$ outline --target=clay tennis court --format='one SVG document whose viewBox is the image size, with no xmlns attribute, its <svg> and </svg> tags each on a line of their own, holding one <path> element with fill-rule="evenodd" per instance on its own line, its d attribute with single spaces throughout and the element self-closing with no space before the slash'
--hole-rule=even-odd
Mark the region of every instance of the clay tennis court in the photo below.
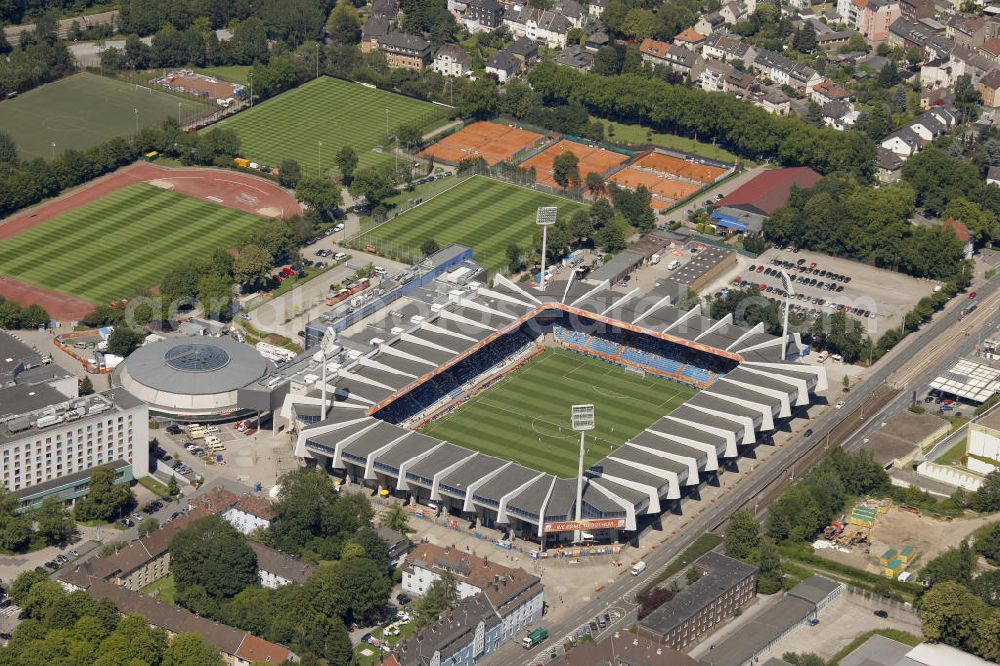
<svg viewBox="0 0 1000 666">
<path fill-rule="evenodd" d="M 293 194 L 268 180 L 257 176 L 220 169 L 204 168 L 168 168 L 146 163 L 140 163 L 129 166 L 77 188 L 61 196 L 28 209 L 0 223 L 0 241 L 42 224 L 65 213 L 102 198 L 127 186 L 144 182 L 195 198 L 211 201 L 222 206 L 269 217 L 286 217 L 303 212 Z M 55 320 L 76 320 L 94 308 L 94 304 L 77 298 L 25 283 L 7 276 L 0 276 L 0 296 L 24 306 L 38 302 Z"/>
<path fill-rule="evenodd" d="M 553 167 L 555 158 L 565 152 L 573 152 L 579 160 L 578 169 L 581 179 L 585 178 L 587 174 L 592 172 L 604 176 L 608 171 L 629 159 L 626 155 L 570 141 L 564 139 L 549 147 L 520 165 L 524 169 L 534 167 L 536 174 L 536 182 L 553 187 L 558 187 L 553 178 Z"/>
<path fill-rule="evenodd" d="M 707 184 L 713 182 L 728 171 L 723 168 L 694 162 L 657 152 L 653 152 L 637 160 L 634 166 L 646 168 L 666 174 L 670 174 Z"/>
<path fill-rule="evenodd" d="M 454 164 L 469 158 L 482 157 L 489 166 L 510 161 L 517 153 L 534 145 L 545 137 L 542 134 L 500 124 L 480 121 L 469 125 L 421 151 L 418 156 L 425 158 L 433 157 L 437 161 Z"/>
<path fill-rule="evenodd" d="M 670 200 L 671 202 L 683 199 L 698 191 L 701 187 L 690 183 L 659 175 L 630 166 L 613 174 L 609 180 L 620 186 L 630 189 L 636 189 L 640 186 L 644 186 L 656 197 Z"/>
</svg>

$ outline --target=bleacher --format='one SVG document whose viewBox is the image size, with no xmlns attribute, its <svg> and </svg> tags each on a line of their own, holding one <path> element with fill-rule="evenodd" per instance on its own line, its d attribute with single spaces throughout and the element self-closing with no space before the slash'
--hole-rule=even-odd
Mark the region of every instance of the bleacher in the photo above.
<svg viewBox="0 0 1000 666">
<path fill-rule="evenodd" d="M 596 357 L 617 365 L 636 368 L 662 378 L 703 388 L 710 386 L 721 373 L 721 369 L 717 371 L 695 365 L 694 360 L 704 356 L 706 361 L 711 362 L 710 354 L 702 352 L 693 352 L 684 348 L 676 350 L 679 355 L 688 357 L 686 362 L 656 352 L 659 340 L 651 339 L 647 336 L 632 336 L 628 344 L 603 337 L 570 330 L 557 325 L 553 327 L 553 336 L 566 348 L 579 353 Z"/>
</svg>

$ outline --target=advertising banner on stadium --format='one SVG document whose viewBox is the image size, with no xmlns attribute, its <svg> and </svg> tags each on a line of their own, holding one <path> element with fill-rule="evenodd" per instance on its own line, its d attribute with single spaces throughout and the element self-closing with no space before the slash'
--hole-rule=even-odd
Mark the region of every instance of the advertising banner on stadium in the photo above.
<svg viewBox="0 0 1000 666">
<path fill-rule="evenodd" d="M 625 518 L 617 519 L 593 519 L 577 521 L 549 522 L 544 523 L 543 527 L 543 531 L 547 533 L 583 530 L 621 529 L 625 528 L 626 522 Z"/>
</svg>

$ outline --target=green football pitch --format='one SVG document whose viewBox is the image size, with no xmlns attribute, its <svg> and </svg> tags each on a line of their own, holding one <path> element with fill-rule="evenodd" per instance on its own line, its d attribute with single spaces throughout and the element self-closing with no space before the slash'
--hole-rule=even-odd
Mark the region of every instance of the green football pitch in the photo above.
<svg viewBox="0 0 1000 666">
<path fill-rule="evenodd" d="M 476 176 L 464 181 L 388 222 L 362 235 L 355 243 L 360 246 L 374 245 L 379 253 L 391 257 L 410 257 L 416 261 L 423 257 L 418 250 L 427 239 L 434 239 L 442 248 L 452 243 L 461 243 L 472 248 L 476 260 L 490 271 L 506 271 L 508 266 L 506 249 L 512 243 L 525 247 L 530 245 L 536 230 L 535 218 L 537 207 L 558 206 L 560 217 L 572 215 L 575 210 L 585 208 L 582 204 L 570 200 L 484 177 Z"/>
<path fill-rule="evenodd" d="M 387 134 L 387 109 L 389 134 L 402 124 L 415 124 L 428 132 L 444 123 L 450 113 L 447 107 L 337 79 L 321 77 L 241 112 L 216 125 L 235 130 L 240 138 L 242 156 L 272 166 L 278 166 L 283 159 L 296 159 L 306 175 L 316 175 L 321 166 L 324 173 L 335 169 L 334 157 L 343 146 L 351 145 L 359 155 L 359 167 L 392 163 L 391 155 L 372 151 L 375 147 L 383 144 Z"/>
<path fill-rule="evenodd" d="M 40 286 L 97 303 L 132 297 L 137 290 L 154 287 L 167 270 L 178 263 L 203 257 L 215 249 L 235 244 L 264 220 L 256 216 L 145 184 L 136 183 L 0 242 L 0 273 Z"/>
<path fill-rule="evenodd" d="M 425 434 L 493 456 L 514 461 L 527 467 L 565 477 L 576 476 L 580 436 L 570 428 L 570 407 L 574 404 L 594 403 L 596 427 L 586 435 L 585 466 L 593 464 L 695 394 L 696 389 L 648 375 L 642 377 L 607 363 L 564 350 L 550 349 L 535 357 L 519 369 L 452 413 L 434 422 L 423 430 Z"/>
<path fill-rule="evenodd" d="M 134 135 L 137 121 L 140 128 L 158 124 L 168 117 L 180 117 L 183 122 L 210 109 L 211 105 L 194 99 L 182 98 L 170 93 L 88 73 L 79 73 L 21 94 L 17 98 L 0 102 L 0 128 L 12 135 L 22 158 L 48 158 L 67 149 L 87 149 L 115 136 Z"/>
</svg>

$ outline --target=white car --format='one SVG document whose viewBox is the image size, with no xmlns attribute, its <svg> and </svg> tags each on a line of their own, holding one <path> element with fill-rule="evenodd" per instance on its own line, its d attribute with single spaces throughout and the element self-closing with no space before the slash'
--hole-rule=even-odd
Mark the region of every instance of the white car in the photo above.
<svg viewBox="0 0 1000 666">
<path fill-rule="evenodd" d="M 337 252 L 333 257 L 333 261 L 341 261 L 345 259 L 346 259 L 346 254 L 341 252 Z"/>
<path fill-rule="evenodd" d="M 345 228 L 345 224 L 341 223 L 339 223 L 333 227 L 333 231 L 334 233 L 338 233 L 344 230 Z"/>
<path fill-rule="evenodd" d="M 843 400 L 841 400 L 836 403 L 836 408 L 839 409 L 843 408 L 845 401 Z"/>
</svg>

